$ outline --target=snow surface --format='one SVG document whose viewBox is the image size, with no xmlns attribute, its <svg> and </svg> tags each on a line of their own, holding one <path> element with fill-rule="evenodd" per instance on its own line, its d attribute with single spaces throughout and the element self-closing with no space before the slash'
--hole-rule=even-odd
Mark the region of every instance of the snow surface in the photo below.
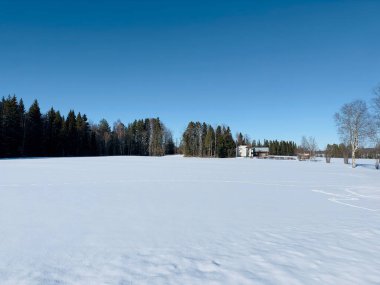
<svg viewBox="0 0 380 285">
<path fill-rule="evenodd" d="M 361 161 L 358 169 L 353 169 L 336 159 L 332 163 L 244 159 L 206 159 L 176 157 L 158 158 L 138 157 L 73 158 L 0 160 L 0 284 L 244 284 L 380 284 L 380 171 L 374 170 L 373 161 Z"/>
</svg>

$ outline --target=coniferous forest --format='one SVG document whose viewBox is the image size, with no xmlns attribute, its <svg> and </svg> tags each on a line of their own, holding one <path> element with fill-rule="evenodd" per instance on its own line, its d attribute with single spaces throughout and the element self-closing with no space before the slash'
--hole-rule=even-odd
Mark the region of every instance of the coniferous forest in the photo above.
<svg viewBox="0 0 380 285">
<path fill-rule="evenodd" d="M 286 141 L 280 140 L 282 141 L 274 140 L 270 140 L 268 146 L 269 144 L 269 154 L 272 155 L 292 156 L 296 155 L 297 151 L 297 146 L 295 142 L 291 141 Z"/>
<path fill-rule="evenodd" d="M 254 141 L 253 140 L 252 146 L 255 147 L 269 147 L 269 154 L 272 155 L 288 156 L 292 156 L 296 155 L 297 151 L 297 145 L 295 142 L 291 141 L 287 141 L 281 140 L 282 141 L 274 140 L 268 140 L 264 139 L 263 143 Z"/>
<path fill-rule="evenodd" d="M 130 155 L 161 156 L 167 154 L 174 154 L 175 146 L 171 133 L 158 118 L 152 118 L 141 120 L 136 120 L 126 126 L 120 121 L 115 122 L 112 127 L 104 118 L 97 124 L 90 124 L 86 115 L 71 110 L 66 117 L 52 107 L 46 114 L 42 114 L 36 99 L 27 111 L 21 98 L 18 102 L 16 96 L 9 96 L 0 100 L 0 157 L 41 157 L 64 156 L 90 156 L 113 155 Z"/>
<path fill-rule="evenodd" d="M 225 126 L 216 126 L 215 130 L 210 124 L 198 122 L 190 122 L 187 127 L 183 135 L 181 148 L 185 156 L 208 157 L 217 157 L 221 158 L 230 157 L 236 157 L 236 145 L 231 133 L 230 128 Z"/>
<path fill-rule="evenodd" d="M 247 135 L 245 136 L 244 137 L 242 133 L 238 133 L 237 136 L 237 145 L 246 145 L 252 147 L 268 147 L 269 149 L 269 154 L 271 155 L 286 156 L 292 156 L 296 155 L 297 151 L 297 145 L 296 143 L 292 141 L 276 140 L 270 140 L 264 139 L 263 142 L 254 140 L 250 141 Z"/>
</svg>

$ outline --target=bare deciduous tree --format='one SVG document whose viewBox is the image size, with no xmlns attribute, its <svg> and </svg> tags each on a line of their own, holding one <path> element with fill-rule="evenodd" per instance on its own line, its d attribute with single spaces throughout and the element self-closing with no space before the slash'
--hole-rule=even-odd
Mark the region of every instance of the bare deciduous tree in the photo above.
<svg viewBox="0 0 380 285">
<path fill-rule="evenodd" d="M 373 103 L 373 107 L 375 114 L 375 118 L 377 122 L 379 129 L 380 127 L 380 85 L 374 90 L 375 96 L 372 101 Z"/>
<path fill-rule="evenodd" d="M 356 100 L 350 103 L 344 104 L 339 112 L 335 114 L 335 120 L 338 130 L 339 135 L 340 135 L 343 142 L 350 145 L 352 154 L 352 167 L 355 168 L 356 166 L 356 161 L 355 156 L 358 149 L 360 145 L 365 143 L 367 139 L 374 135 L 374 128 L 373 121 L 369 112 L 367 106 L 365 102 L 361 100 Z"/>
<path fill-rule="evenodd" d="M 373 98 L 372 105 L 374 112 L 375 121 L 376 127 L 376 133 L 375 140 L 376 148 L 375 146 L 376 154 L 376 163 L 375 165 L 376 169 L 379 169 L 380 162 L 380 158 L 379 154 L 380 150 L 380 85 L 378 85 L 375 89 L 374 91 L 375 97 Z"/>
<path fill-rule="evenodd" d="M 310 159 L 314 158 L 316 153 L 318 149 L 318 146 L 315 138 L 311 136 L 308 138 L 305 136 L 303 136 L 301 142 L 300 148 L 305 152 L 306 152 L 310 155 Z"/>
<path fill-rule="evenodd" d="M 309 150 L 312 158 L 314 158 L 316 155 L 317 150 L 318 152 L 318 145 L 316 141 L 315 137 L 310 136 L 308 140 L 309 144 Z"/>
<path fill-rule="evenodd" d="M 125 144 L 126 138 L 126 128 L 124 124 L 119 120 L 116 120 L 118 121 L 114 123 L 114 132 L 116 133 L 118 141 L 120 155 L 124 155 Z"/>
</svg>

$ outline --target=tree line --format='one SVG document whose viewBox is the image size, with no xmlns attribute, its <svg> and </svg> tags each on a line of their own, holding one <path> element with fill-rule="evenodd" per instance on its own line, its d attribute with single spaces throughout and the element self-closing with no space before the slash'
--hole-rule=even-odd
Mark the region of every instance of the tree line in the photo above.
<svg viewBox="0 0 380 285">
<path fill-rule="evenodd" d="M 325 155 L 330 157 L 335 158 L 349 157 L 349 151 L 350 153 L 349 147 L 342 143 L 338 144 L 328 144 L 325 151 Z"/>
<path fill-rule="evenodd" d="M 281 141 L 275 140 L 270 140 L 264 139 L 262 144 L 260 140 L 257 141 L 257 143 L 254 139 L 252 142 L 252 147 L 268 147 L 269 149 L 269 153 L 270 155 L 289 156 L 293 156 L 296 154 L 297 150 L 297 145 L 296 143 L 292 141 L 288 141 L 280 140 Z"/>
<path fill-rule="evenodd" d="M 238 146 L 245 145 L 249 147 L 269 147 L 269 155 L 275 155 L 292 156 L 296 154 L 297 150 L 296 142 L 290 141 L 266 140 L 265 138 L 262 144 L 260 140 L 254 140 L 250 141 L 249 135 L 244 135 L 240 132 L 236 134 L 236 139 L 235 141 L 228 126 L 216 126 L 215 128 L 204 122 L 190 122 L 187 127 L 182 136 L 181 151 L 185 156 L 200 157 L 236 157 L 236 147 Z"/>
<path fill-rule="evenodd" d="M 239 132 L 236 137 L 237 137 L 237 144 L 238 146 L 242 145 L 246 145 L 250 147 L 268 147 L 269 149 L 269 154 L 271 155 L 288 156 L 292 156 L 296 155 L 297 151 L 298 150 L 297 145 L 294 141 L 276 140 L 270 140 L 264 139 L 262 143 L 260 140 L 255 140 L 255 139 L 250 142 L 249 136 L 248 135 L 244 135 L 240 132 Z"/>
<path fill-rule="evenodd" d="M 126 126 L 119 119 L 112 126 L 103 118 L 98 124 L 90 123 L 86 115 L 70 109 L 66 117 L 52 107 L 47 113 L 43 114 L 40 109 L 38 101 L 36 99 L 26 111 L 22 98 L 18 101 L 14 94 L 13 96 L 3 97 L 0 103 L 0 157 L 51 157 L 74 156 L 101 156 L 124 155 L 159 156 L 181 152 L 186 156 L 209 157 L 236 157 L 236 145 L 247 145 L 255 147 L 266 146 L 270 148 L 270 155 L 294 155 L 297 147 L 295 143 L 290 141 L 264 140 L 263 143 L 250 140 L 247 135 L 238 134 L 235 142 L 229 127 L 219 125 L 214 128 L 209 124 L 198 122 L 190 122 L 182 136 L 180 148 L 175 145 L 173 139 L 171 131 L 157 118 L 151 118 L 136 120 Z"/>
<path fill-rule="evenodd" d="M 170 130 L 157 118 L 150 118 L 134 121 L 126 126 L 119 120 L 113 124 L 112 128 L 104 118 L 97 124 L 90 124 L 86 115 L 70 110 L 66 117 L 52 107 L 46 114 L 42 114 L 37 100 L 34 100 L 27 112 L 22 99 L 17 100 L 16 96 L 9 96 L 0 100 L 0 157 L 20 157 L 85 156 L 120 155 L 133 155 L 158 156 L 175 153 L 176 149 Z"/>
</svg>

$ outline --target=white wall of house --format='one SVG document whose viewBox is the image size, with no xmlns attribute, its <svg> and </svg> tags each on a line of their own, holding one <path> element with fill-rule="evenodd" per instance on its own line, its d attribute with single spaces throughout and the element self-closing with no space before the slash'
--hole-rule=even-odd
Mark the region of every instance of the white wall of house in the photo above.
<svg viewBox="0 0 380 285">
<path fill-rule="evenodd" d="M 247 146 L 243 145 L 242 145 L 238 147 L 238 157 L 247 157 L 248 155 L 248 150 Z"/>
</svg>

